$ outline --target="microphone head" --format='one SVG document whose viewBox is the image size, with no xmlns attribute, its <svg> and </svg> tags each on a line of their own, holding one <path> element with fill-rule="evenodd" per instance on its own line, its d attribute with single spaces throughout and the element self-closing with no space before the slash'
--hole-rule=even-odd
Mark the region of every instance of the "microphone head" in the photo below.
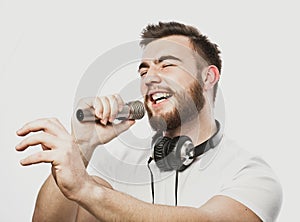
<svg viewBox="0 0 300 222">
<path fill-rule="evenodd" d="M 130 107 L 130 113 L 128 119 L 142 119 L 145 113 L 145 111 L 144 104 L 140 101 L 133 101 L 126 104 Z"/>
</svg>

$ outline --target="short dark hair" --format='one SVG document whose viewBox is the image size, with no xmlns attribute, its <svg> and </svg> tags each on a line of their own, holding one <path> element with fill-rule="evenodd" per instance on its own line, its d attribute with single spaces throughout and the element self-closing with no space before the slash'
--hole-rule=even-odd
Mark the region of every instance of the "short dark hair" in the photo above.
<svg viewBox="0 0 300 222">
<path fill-rule="evenodd" d="M 221 74 L 222 62 L 220 55 L 220 51 L 217 45 L 211 42 L 208 37 L 200 33 L 195 27 L 172 21 L 173 22 L 160 22 L 157 24 L 150 24 L 145 27 L 142 31 L 141 36 L 142 39 L 139 44 L 143 47 L 147 46 L 151 42 L 159 38 L 167 37 L 173 35 L 180 35 L 188 37 L 195 51 L 210 65 L 215 65 L 218 69 Z M 214 88 L 214 92 L 213 99 L 215 100 L 216 95 L 218 86 L 217 82 Z"/>
</svg>

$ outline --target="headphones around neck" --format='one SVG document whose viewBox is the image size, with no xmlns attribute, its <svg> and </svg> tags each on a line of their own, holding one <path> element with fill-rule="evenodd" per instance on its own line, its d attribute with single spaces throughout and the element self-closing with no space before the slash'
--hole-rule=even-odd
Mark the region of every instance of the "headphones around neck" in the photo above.
<svg viewBox="0 0 300 222">
<path fill-rule="evenodd" d="M 153 136 L 152 141 L 152 148 L 153 158 L 156 164 L 161 171 L 169 171 L 173 170 L 180 171 L 184 171 L 187 167 L 191 165 L 195 158 L 199 156 L 210 149 L 217 146 L 221 140 L 223 135 L 220 129 L 220 124 L 216 119 L 217 131 L 211 138 L 200 144 L 195 147 L 194 146 L 191 139 L 187 136 L 178 136 L 173 138 L 162 136 L 162 132 L 158 132 Z"/>
</svg>

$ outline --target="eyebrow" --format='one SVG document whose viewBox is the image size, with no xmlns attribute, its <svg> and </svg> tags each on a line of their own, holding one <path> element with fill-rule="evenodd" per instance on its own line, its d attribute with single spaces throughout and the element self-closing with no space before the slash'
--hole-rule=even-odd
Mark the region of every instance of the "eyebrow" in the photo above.
<svg viewBox="0 0 300 222">
<path fill-rule="evenodd" d="M 146 62 L 142 62 L 139 66 L 138 71 L 139 71 L 143 68 L 149 68 L 149 66 Z"/>
<path fill-rule="evenodd" d="M 170 55 L 164 55 L 166 56 L 162 56 L 158 59 L 153 62 L 156 64 L 160 63 L 166 60 L 174 60 L 182 62 L 182 60 L 177 57 Z M 143 68 L 149 68 L 149 64 L 145 62 L 142 62 L 139 66 L 138 71 Z"/>
<path fill-rule="evenodd" d="M 182 62 L 182 60 L 177 57 L 170 55 L 165 55 L 167 56 L 162 56 L 157 60 L 154 62 L 159 63 L 160 63 L 164 61 L 165 60 L 174 60 Z"/>
</svg>

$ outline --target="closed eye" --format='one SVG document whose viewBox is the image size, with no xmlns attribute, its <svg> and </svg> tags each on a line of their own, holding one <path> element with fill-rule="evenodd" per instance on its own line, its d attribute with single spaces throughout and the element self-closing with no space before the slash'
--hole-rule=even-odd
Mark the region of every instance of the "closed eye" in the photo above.
<svg viewBox="0 0 300 222">
<path fill-rule="evenodd" d="M 147 74 L 148 69 L 142 69 L 138 72 L 140 73 L 140 77 L 142 77 Z"/>
<path fill-rule="evenodd" d="M 176 66 L 173 64 L 166 64 L 162 65 L 163 68 L 172 66 Z"/>
</svg>

